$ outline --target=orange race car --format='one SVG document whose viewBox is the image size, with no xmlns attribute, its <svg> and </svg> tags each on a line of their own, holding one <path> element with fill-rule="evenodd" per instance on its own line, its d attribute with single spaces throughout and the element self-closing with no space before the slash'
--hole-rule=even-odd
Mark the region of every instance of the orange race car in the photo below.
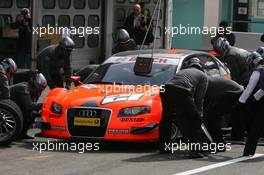
<svg viewBox="0 0 264 175">
<path fill-rule="evenodd" d="M 153 63 L 148 67 L 149 71 L 144 73 L 139 69 L 135 70 L 135 64 L 138 57 L 138 51 L 130 51 L 117 54 L 108 59 L 86 78 L 84 82 L 71 90 L 67 90 L 62 88 L 57 88 L 51 91 L 46 98 L 43 106 L 41 118 L 38 118 L 36 123 L 42 130 L 37 136 L 68 139 L 73 138 L 98 139 L 117 141 L 158 141 L 158 128 L 162 113 L 162 107 L 159 92 L 164 90 L 164 83 L 171 79 L 185 64 L 190 58 L 195 57 L 199 58 L 204 65 L 206 71 L 209 76 L 218 76 L 230 78 L 230 74 L 228 68 L 212 55 L 205 52 L 185 50 L 155 50 L 153 56 Z M 151 57 L 152 51 L 140 51 L 140 57 L 147 58 Z M 172 133 L 172 137 L 176 137 L 178 132 L 176 125 L 173 125 Z M 74 82 L 80 81 L 78 77 L 71 77 Z"/>
</svg>

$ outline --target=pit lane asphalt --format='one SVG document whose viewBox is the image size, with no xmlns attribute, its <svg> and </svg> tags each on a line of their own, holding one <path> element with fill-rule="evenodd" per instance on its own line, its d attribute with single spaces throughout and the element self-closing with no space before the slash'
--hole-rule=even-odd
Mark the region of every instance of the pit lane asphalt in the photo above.
<svg viewBox="0 0 264 175">
<path fill-rule="evenodd" d="M 49 140 L 54 142 L 54 139 L 40 138 L 36 138 L 33 140 L 23 140 L 19 142 L 15 142 L 8 147 L 0 147 L 0 175 L 33 175 L 37 174 L 44 175 L 113 175 L 171 175 L 191 170 L 209 165 L 220 163 L 240 157 L 243 150 L 244 145 L 232 145 L 232 149 L 224 153 L 212 154 L 200 159 L 189 159 L 186 157 L 186 153 L 182 152 L 171 154 L 160 155 L 156 149 L 156 144 L 150 143 L 137 144 L 127 143 L 101 143 L 99 151 L 88 151 L 82 154 L 72 151 L 45 151 L 41 153 L 40 152 L 32 149 L 34 148 L 33 143 L 37 143 L 41 142 L 45 143 Z M 264 157 L 258 158 L 221 167 L 198 173 L 198 174 L 209 175 L 215 174 L 219 175 L 223 174 L 238 175 L 246 175 L 250 174 L 259 175 L 264 175 Z M 257 152 L 264 155 L 264 146 L 259 146 Z M 34 134 L 37 130 L 31 130 L 29 134 Z"/>
</svg>

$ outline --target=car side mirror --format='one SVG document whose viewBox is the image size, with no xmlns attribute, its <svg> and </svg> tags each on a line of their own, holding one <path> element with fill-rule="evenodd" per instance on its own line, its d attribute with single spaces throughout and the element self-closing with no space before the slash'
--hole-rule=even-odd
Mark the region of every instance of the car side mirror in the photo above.
<svg viewBox="0 0 264 175">
<path fill-rule="evenodd" d="M 71 76 L 70 79 L 72 82 L 77 83 L 81 83 L 81 77 L 79 76 Z"/>
</svg>

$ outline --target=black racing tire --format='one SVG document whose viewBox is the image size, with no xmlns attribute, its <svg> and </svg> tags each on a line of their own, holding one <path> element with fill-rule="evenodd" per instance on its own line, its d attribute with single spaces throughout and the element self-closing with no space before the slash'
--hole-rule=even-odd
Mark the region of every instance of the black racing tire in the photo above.
<svg viewBox="0 0 264 175">
<path fill-rule="evenodd" d="M 0 146 L 6 146 L 10 144 L 21 132 L 23 127 L 23 114 L 21 110 L 17 104 L 12 101 L 8 99 L 9 100 L 1 100 L 0 103 Z"/>
</svg>

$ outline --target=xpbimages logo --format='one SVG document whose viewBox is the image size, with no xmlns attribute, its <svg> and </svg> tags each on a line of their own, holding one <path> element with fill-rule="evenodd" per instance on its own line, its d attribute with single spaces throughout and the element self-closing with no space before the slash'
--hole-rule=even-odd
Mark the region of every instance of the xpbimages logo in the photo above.
<svg viewBox="0 0 264 175">
<path fill-rule="evenodd" d="M 47 35 L 61 35 L 65 33 L 69 34 L 70 35 L 76 35 L 80 37 L 84 37 L 86 35 L 99 35 L 100 33 L 100 27 L 76 27 L 70 26 L 72 27 L 59 27 L 56 25 L 54 26 L 50 26 L 48 23 L 47 27 L 33 27 L 33 35 L 37 35 L 41 37 Z"/>
<path fill-rule="evenodd" d="M 207 152 L 213 153 L 213 154 L 219 151 L 230 151 L 231 149 L 231 143 L 190 143 L 189 141 L 186 143 L 181 141 L 178 143 L 165 143 L 164 145 L 164 149 L 165 151 L 169 151 L 172 153 L 174 153 L 176 151 L 187 151 L 185 150 L 192 151 L 199 150 Z"/>
<path fill-rule="evenodd" d="M 100 143 L 94 143 L 86 142 L 88 143 L 78 142 L 79 143 L 71 142 L 62 142 L 52 141 L 48 140 L 47 142 L 32 142 L 33 150 L 33 151 L 37 151 L 40 153 L 42 153 L 44 151 L 58 151 L 69 152 L 67 151 L 73 152 L 77 152 L 81 154 L 82 153 L 94 151 L 99 151 L 100 149 Z"/>
<path fill-rule="evenodd" d="M 210 35 L 211 37 L 215 37 L 218 35 L 228 34 L 232 33 L 232 28 L 230 27 L 225 28 L 223 27 L 208 27 L 206 26 L 202 27 L 196 26 L 192 26 L 189 24 L 185 25 L 179 24 L 178 26 L 170 27 L 165 27 L 165 35 L 170 35 L 168 36 L 174 37 L 180 35 Z"/>
<path fill-rule="evenodd" d="M 139 93 L 143 93 L 147 95 L 151 95 L 151 94 L 160 92 L 163 93 L 165 92 L 165 85 L 157 86 L 159 85 L 151 85 L 147 84 L 143 85 L 126 85 L 123 83 L 114 83 L 110 85 L 103 85 L 99 86 L 99 90 L 100 92 L 104 92 L 106 95 L 114 93 L 127 93 L 132 94 Z"/>
</svg>

